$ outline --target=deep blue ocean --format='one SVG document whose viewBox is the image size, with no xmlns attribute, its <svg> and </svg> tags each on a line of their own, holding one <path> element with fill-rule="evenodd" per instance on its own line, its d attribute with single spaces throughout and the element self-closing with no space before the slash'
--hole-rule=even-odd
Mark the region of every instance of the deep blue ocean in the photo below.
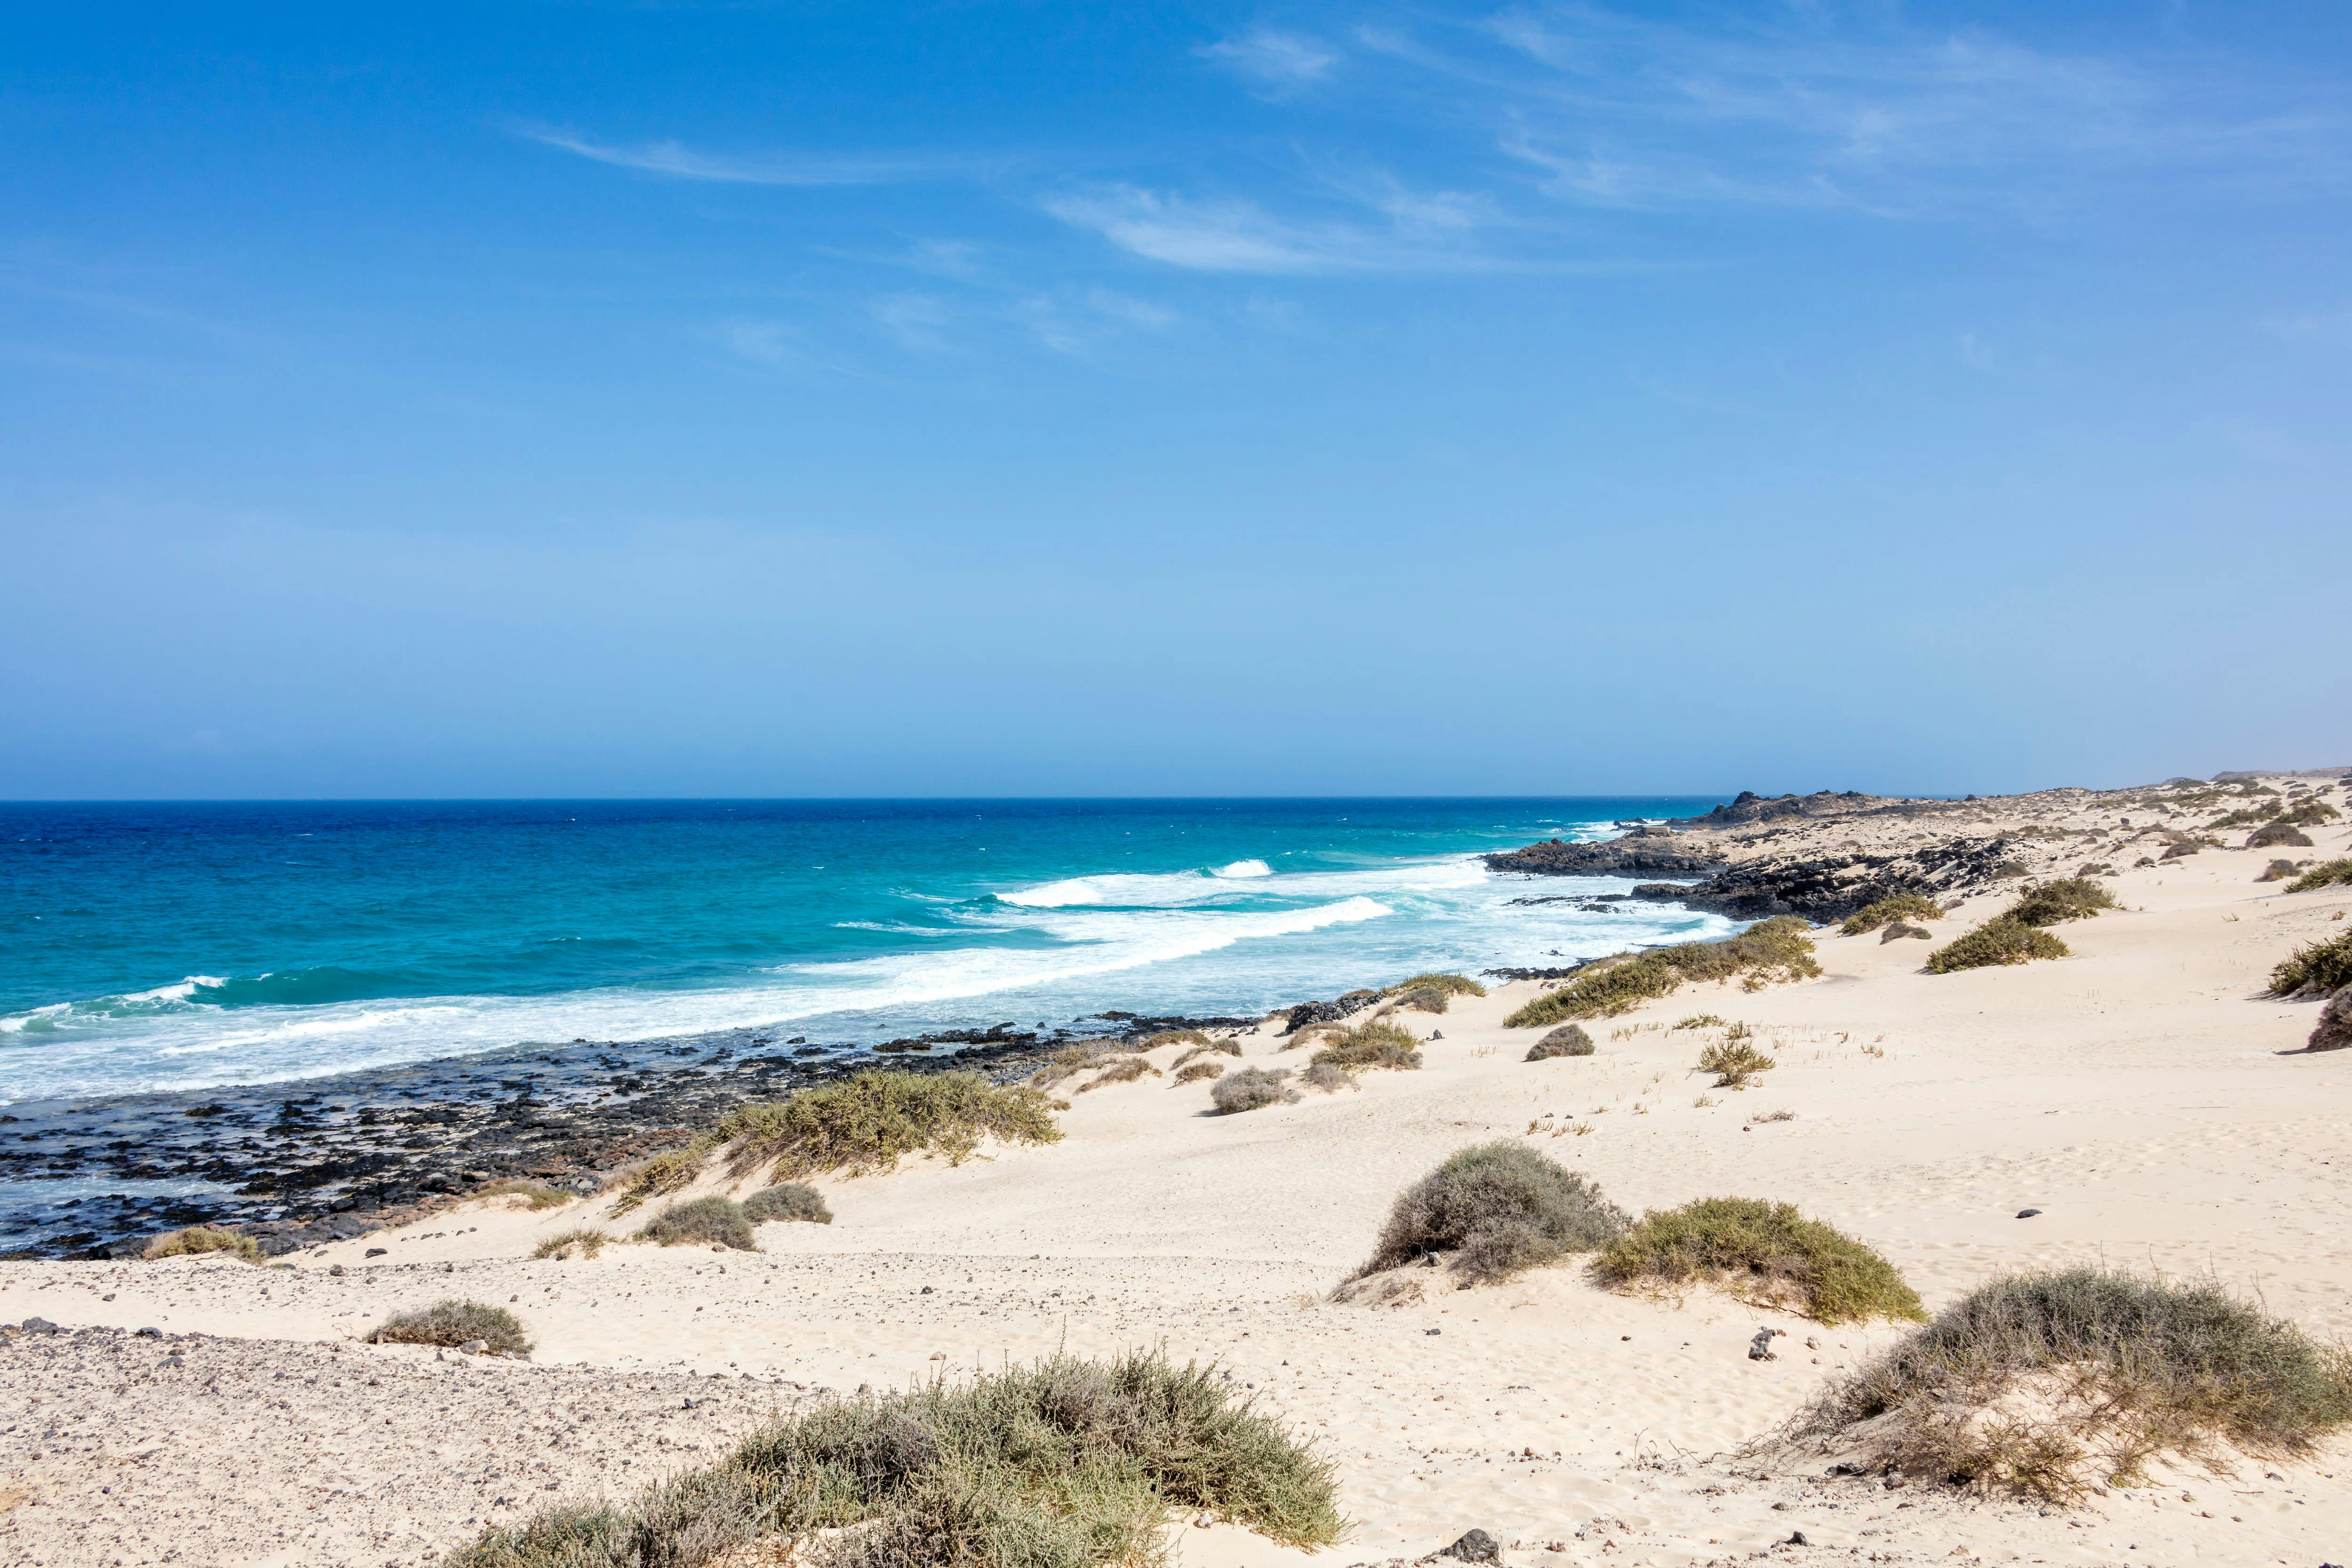
<svg viewBox="0 0 2352 1568">
<path fill-rule="evenodd" d="M 0 1103 L 285 1081 L 536 1042 L 646 1040 L 753 1025 L 852 1045 L 939 1028 L 1060 1022 L 1112 1009 L 1150 1013 L 1244 1013 L 1432 969 L 1541 965 L 1729 929 L 1721 919 L 1651 903 L 1582 909 L 1556 894 L 1623 891 L 1623 882 L 1497 877 L 1475 856 L 1547 837 L 1604 838 L 1618 820 L 1691 814 L 1713 798 L 1550 800 L 393 802 L 0 805 Z"/>
</svg>

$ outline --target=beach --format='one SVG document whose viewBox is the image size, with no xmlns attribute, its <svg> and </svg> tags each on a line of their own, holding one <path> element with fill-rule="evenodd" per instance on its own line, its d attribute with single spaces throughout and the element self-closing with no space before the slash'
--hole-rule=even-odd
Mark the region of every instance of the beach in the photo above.
<svg viewBox="0 0 2352 1568">
<path fill-rule="evenodd" d="M 1560 979 L 1497 980 L 1435 1013 L 1391 1012 L 1421 1042 L 1422 1063 L 1235 1116 L 1212 1113 L 1207 1082 L 1174 1083 L 1175 1044 L 1149 1051 L 1146 1076 L 1063 1095 L 1059 1142 L 906 1162 L 891 1174 L 813 1177 L 835 1221 L 760 1226 L 757 1252 L 615 1244 L 593 1257 L 531 1258 L 542 1240 L 589 1225 L 625 1234 L 664 1201 L 756 1187 L 719 1164 L 634 1216 L 614 1186 L 540 1210 L 515 1197 L 428 1195 L 400 1223 L 247 1264 L 225 1256 L 0 1261 L 0 1320 L 54 1326 L 0 1335 L 0 1556 L 37 1563 L 421 1563 L 553 1501 L 616 1496 L 717 1452 L 768 1413 L 1068 1352 L 1098 1356 L 1150 1345 L 1207 1362 L 1332 1459 L 1353 1536 L 1311 1559 L 1337 1564 L 1416 1560 L 1479 1528 L 1517 1564 L 1786 1561 L 2319 1563 L 2352 1539 L 2345 1443 L 2212 1469 L 2170 1458 L 2062 1506 L 2010 1492 L 1829 1473 L 1832 1457 L 1784 1437 L 1824 1385 L 1908 1332 L 1900 1322 L 1825 1324 L 1706 1285 L 1667 1293 L 1606 1290 L 1573 1260 L 1465 1290 L 1443 1270 L 1401 1271 L 1391 1291 L 1338 1298 L 1401 1191 L 1465 1145 L 1513 1141 L 1560 1162 L 1633 1213 L 1722 1195 L 1784 1200 L 1884 1253 L 1933 1312 L 2004 1271 L 2078 1264 L 2219 1283 L 2327 1341 L 2349 1334 L 2352 1057 L 2305 1051 L 2321 1001 L 2270 995 L 2270 970 L 2297 947 L 2344 933 L 2352 885 L 2294 894 L 2256 879 L 2277 855 L 2324 862 L 2352 852 L 2342 817 L 2307 826 L 2308 849 L 2252 849 L 2201 825 L 2233 805 L 2179 783 L 2134 791 L 2064 791 L 1969 802 L 1745 802 L 1720 819 L 1614 839 L 1634 895 L 1748 920 L 1787 911 L 1827 922 L 1832 883 L 1920 885 L 1947 905 L 1924 941 L 1812 928 L 1820 976 L 1787 984 L 1695 983 L 1586 1024 L 1594 1055 L 1524 1061 L 1539 1030 L 1503 1021 Z M 2119 906 L 2057 928 L 2070 956 L 1930 975 L 1922 959 L 2044 882 L 2090 872 Z M 454 1296 L 509 1306 L 537 1343 L 529 1363 L 362 1340 L 387 1314 Z M 1194 1568 L 1309 1561 L 1234 1526 L 1174 1522 L 1175 1552 Z M 1737 1090 L 1695 1071 L 1702 1014 L 1741 1023 L 1776 1064 Z M 1278 1015 L 1229 1029 L 1242 1066 L 1303 1067 Z M 2343 806 L 2335 775 L 2257 781 Z"/>
</svg>

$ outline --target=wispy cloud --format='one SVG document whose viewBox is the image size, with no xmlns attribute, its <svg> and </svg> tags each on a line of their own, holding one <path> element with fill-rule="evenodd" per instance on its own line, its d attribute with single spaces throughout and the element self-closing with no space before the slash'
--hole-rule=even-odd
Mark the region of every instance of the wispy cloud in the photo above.
<svg viewBox="0 0 2352 1568">
<path fill-rule="evenodd" d="M 911 352 L 939 353 L 950 347 L 943 329 L 948 324 L 950 312 L 943 301 L 930 295 L 898 294 L 874 300 L 869 307 L 872 316 L 899 347 Z"/>
<path fill-rule="evenodd" d="M 1416 224 L 1392 221 L 1381 225 L 1340 220 L 1297 220 L 1277 217 L 1254 203 L 1238 199 L 1206 199 L 1123 185 L 1048 200 L 1045 210 L 1067 224 L 1094 232 L 1135 256 L 1196 271 L 1259 275 L 1460 269 L 1481 263 L 1460 248 L 1426 243 Z"/>
<path fill-rule="evenodd" d="M 520 123 L 511 128 L 518 136 L 612 166 L 688 181 L 776 186 L 825 187 L 877 184 L 941 177 L 971 169 L 969 162 L 899 155 L 799 153 L 734 157 L 701 153 L 670 139 L 628 146 L 600 142 L 563 129 Z"/>
<path fill-rule="evenodd" d="M 1195 52 L 1268 88 L 1293 89 L 1324 79 L 1341 57 L 1332 48 L 1311 37 L 1259 27 L 1238 37 L 1202 47 Z"/>
</svg>

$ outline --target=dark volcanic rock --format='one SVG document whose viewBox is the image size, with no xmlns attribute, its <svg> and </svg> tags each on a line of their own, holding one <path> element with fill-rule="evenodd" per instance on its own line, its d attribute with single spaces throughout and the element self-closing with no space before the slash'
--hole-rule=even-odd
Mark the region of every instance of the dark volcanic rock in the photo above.
<svg viewBox="0 0 2352 1568">
<path fill-rule="evenodd" d="M 1328 1002 L 1317 1001 L 1298 1004 L 1288 1009 L 1286 1022 L 1280 1033 L 1290 1034 L 1311 1024 L 1336 1022 L 1351 1016 L 1377 1001 L 1381 994 L 1374 989 L 1358 989 Z"/>
<path fill-rule="evenodd" d="M 1641 875 L 1706 875 L 1723 866 L 1719 857 L 1697 852 L 1675 838 L 1630 834 L 1621 839 L 1598 842 L 1569 842 L 1555 839 L 1511 852 L 1489 853 L 1483 857 L 1489 870 L 1527 874 L 1626 877 Z"/>
</svg>

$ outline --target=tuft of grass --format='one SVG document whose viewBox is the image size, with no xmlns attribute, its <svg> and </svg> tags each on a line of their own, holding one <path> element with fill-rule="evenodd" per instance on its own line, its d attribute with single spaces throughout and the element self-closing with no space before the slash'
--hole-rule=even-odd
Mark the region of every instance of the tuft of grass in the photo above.
<svg viewBox="0 0 2352 1568">
<path fill-rule="evenodd" d="M 756 1250 L 751 1224 L 742 1205 L 729 1198 L 714 1195 L 671 1206 L 656 1215 L 635 1233 L 635 1239 L 667 1245 L 713 1245 L 744 1250 Z"/>
<path fill-rule="evenodd" d="M 2094 917 L 2101 911 L 2120 907 L 2109 891 L 2102 884 L 2088 878 L 2077 877 L 2050 881 L 2027 893 L 2005 915 L 2032 926 L 2043 927 L 2075 919 Z"/>
<path fill-rule="evenodd" d="M 531 1258 L 538 1260 L 567 1260 L 575 1249 L 584 1258 L 594 1259 L 613 1239 L 602 1228 L 582 1227 L 543 1239 L 532 1249 Z"/>
<path fill-rule="evenodd" d="M 1040 1091 L 1051 1089 L 1076 1072 L 1087 1069 L 1108 1052 L 1108 1047 L 1101 1041 L 1088 1041 L 1066 1045 L 1054 1051 L 1030 1077 L 1029 1083 Z"/>
<path fill-rule="evenodd" d="M 1452 996 L 1446 990 L 1433 987 L 1422 987 L 1397 993 L 1391 998 L 1391 1008 L 1402 1008 L 1432 1014 L 1445 1014 L 1449 1009 Z"/>
<path fill-rule="evenodd" d="M 1078 1087 L 1077 1092 L 1084 1092 L 1109 1085 L 1138 1081 L 1146 1075 L 1157 1077 L 1163 1075 L 1141 1056 L 1130 1055 L 1108 1059 L 1096 1076 Z"/>
<path fill-rule="evenodd" d="M 479 1341 L 489 1353 L 527 1358 L 532 1347 L 518 1318 L 504 1308 L 474 1301 L 447 1299 L 428 1308 L 392 1315 L 365 1337 L 368 1343 L 415 1343 L 454 1348 Z"/>
<path fill-rule="evenodd" d="M 1570 1019 L 1617 1016 L 1647 1000 L 1668 994 L 1684 983 L 1740 978 L 1745 988 L 1755 991 L 1769 984 L 1817 977 L 1822 973 L 1805 922 L 1795 915 L 1769 918 L 1721 942 L 1684 945 L 1600 961 L 1556 990 L 1529 1001 L 1505 1019 L 1506 1027 L 1541 1027 Z"/>
<path fill-rule="evenodd" d="M 1926 1318 L 1918 1298 L 1890 1263 L 1872 1249 L 1825 1224 L 1804 1218 L 1792 1205 L 1734 1197 L 1702 1198 L 1671 1210 L 1653 1210 L 1600 1253 L 1594 1270 L 1602 1282 L 1622 1288 L 1677 1287 L 1696 1282 L 1715 1284 L 1743 1299 L 1764 1302 L 1832 1324 L 1882 1317 L 1915 1321 Z"/>
<path fill-rule="evenodd" d="M 1441 990 L 1450 997 L 1464 995 L 1482 998 L 1487 994 L 1486 987 L 1478 981 L 1456 973 L 1425 973 L 1417 975 L 1386 988 L 1382 994 L 1391 997 L 1400 996 L 1412 991 L 1433 988 Z"/>
<path fill-rule="evenodd" d="M 1625 1233 L 1630 1220 L 1584 1177 L 1517 1143 L 1504 1141 L 1462 1148 L 1398 1197 L 1371 1255 L 1352 1278 L 1360 1278 L 1439 1252 L 1453 1254 L 1448 1266 L 1464 1284 L 1488 1282 L 1607 1245 Z"/>
<path fill-rule="evenodd" d="M 1932 920 L 1942 918 L 1946 912 L 1934 900 L 1915 893 L 1903 893 L 1875 901 L 1849 916 L 1840 926 L 1841 934 L 1847 936 L 1864 934 L 1894 921 L 1913 919 Z"/>
<path fill-rule="evenodd" d="M 2315 842 L 2297 827 L 2281 820 L 2268 824 L 2249 835 L 2245 847 L 2251 849 L 2278 847 L 2310 848 Z"/>
<path fill-rule="evenodd" d="M 1981 967 L 2021 964 L 2037 959 L 2068 957 L 2072 952 L 2060 939 L 2041 929 L 2004 915 L 1927 955 L 1925 967 L 1931 974 L 1947 974 Z"/>
<path fill-rule="evenodd" d="M 2275 967 L 2271 976 L 2271 989 L 2279 996 L 2297 996 L 2311 993 L 2330 993 L 2352 982 L 2352 930 L 2332 940 L 2304 946 Z"/>
<path fill-rule="evenodd" d="M 1677 1031 L 1723 1026 L 1726 1021 L 1722 1017 L 1710 1013 L 1704 1013 L 1685 1018 L 1672 1026 L 1672 1031 Z"/>
<path fill-rule="evenodd" d="M 1272 1070 L 1257 1067 L 1245 1067 L 1219 1079 L 1211 1090 L 1212 1104 L 1221 1115 L 1240 1113 L 1297 1099 L 1297 1092 L 1286 1087 L 1287 1070 Z"/>
<path fill-rule="evenodd" d="M 2352 857 L 2325 862 L 2305 872 L 2283 891 L 2291 894 L 2316 891 L 2333 885 L 2352 885 Z"/>
<path fill-rule="evenodd" d="M 1704 1049 L 1697 1063 L 1699 1070 L 1717 1074 L 1716 1087 L 1744 1089 L 1754 1075 L 1776 1068 L 1776 1060 L 1754 1047 L 1747 1039 L 1742 1038 L 1709 1045 Z"/>
<path fill-rule="evenodd" d="M 1570 1023 L 1552 1030 L 1531 1045 L 1523 1061 L 1532 1061 L 1565 1057 L 1584 1057 L 1595 1054 L 1597 1047 L 1589 1034 L 1580 1025 Z"/>
<path fill-rule="evenodd" d="M 1328 1063 L 1343 1071 L 1360 1071 L 1371 1069 L 1418 1070 L 1423 1065 L 1417 1040 L 1409 1031 L 1395 1024 L 1376 1020 L 1345 1031 L 1314 1055 L 1314 1063 Z"/>
<path fill-rule="evenodd" d="M 1334 1093 L 1342 1089 L 1352 1089 L 1358 1086 L 1354 1078 L 1340 1067 L 1329 1061 L 1318 1060 L 1312 1062 L 1300 1075 L 1300 1082 L 1326 1093 Z"/>
<path fill-rule="evenodd" d="M 1173 1076 L 1172 1084 L 1179 1085 L 1219 1076 L 1223 1071 L 1223 1063 L 1215 1061 L 1202 1060 L 1177 1067 Z"/>
<path fill-rule="evenodd" d="M 1191 1046 L 1176 1057 L 1171 1064 L 1172 1069 L 1181 1071 L 1197 1059 L 1207 1055 L 1217 1054 L 1238 1058 L 1242 1055 L 1241 1046 L 1233 1040 L 1205 1040 Z"/>
<path fill-rule="evenodd" d="M 1160 1351 L 1095 1362 L 1066 1354 L 952 1385 L 941 1377 L 901 1393 L 837 1401 L 759 1428 L 718 1463 L 666 1479 L 626 1503 L 555 1507 L 515 1526 L 493 1527 L 448 1560 L 452 1568 L 704 1568 L 770 1541 L 795 1555 L 821 1531 L 844 1531 L 817 1559 L 832 1568 L 1152 1568 L 1171 1557 L 1166 1534 L 1171 1515 L 1206 1514 L 1303 1550 L 1336 1543 L 1347 1535 L 1331 1463 L 1205 1364 L 1175 1365 Z"/>
<path fill-rule="evenodd" d="M 783 1100 L 742 1106 L 719 1121 L 714 1132 L 739 1174 L 774 1160 L 779 1178 L 836 1171 L 853 1175 L 890 1170 L 906 1155 L 921 1153 L 943 1155 L 954 1165 L 972 1155 L 986 1135 L 1009 1143 L 1050 1145 L 1063 1136 L 1045 1095 L 1033 1085 L 1000 1086 L 970 1069 L 923 1074 L 901 1070 L 868 1070 L 842 1082 L 803 1091 Z"/>
<path fill-rule="evenodd" d="M 1131 1049 L 1137 1051 L 1146 1051 L 1171 1045 L 1187 1045 L 1196 1049 L 1211 1047 L 1215 1043 L 1202 1030 L 1186 1028 L 1155 1032 L 1134 1043 Z"/>
<path fill-rule="evenodd" d="M 699 1176 L 715 1144 L 708 1135 L 697 1138 L 685 1146 L 655 1156 L 644 1162 L 626 1180 L 621 1196 L 611 1210 L 615 1216 L 628 1212 L 650 1198 L 684 1189 Z"/>
<path fill-rule="evenodd" d="M 477 1198 L 514 1197 L 525 1199 L 530 1211 L 535 1212 L 573 1202 L 576 1195 L 545 1183 L 520 1179 L 511 1179 L 491 1183 L 477 1188 L 467 1196 Z"/>
<path fill-rule="evenodd" d="M 142 1253 L 142 1260 L 154 1260 L 173 1257 L 225 1252 L 248 1263 L 261 1263 L 266 1257 L 257 1241 L 247 1234 L 220 1227 L 195 1226 L 158 1235 L 149 1241 Z"/>
<path fill-rule="evenodd" d="M 742 1203 L 744 1217 L 752 1225 L 774 1222 L 833 1223 L 834 1216 L 820 1192 L 805 1183 L 787 1181 L 763 1187 Z"/>
<path fill-rule="evenodd" d="M 2200 1459 L 2215 1438 L 2263 1457 L 2306 1453 L 2319 1438 L 2352 1421 L 2352 1357 L 2208 1283 L 2186 1283 L 2077 1268 L 2010 1275 L 1979 1287 L 1859 1371 L 1832 1386 L 1797 1425 L 1803 1437 L 1860 1437 L 1877 1462 L 1918 1474 L 2064 1499 L 2083 1489 L 2084 1461 L 2096 1458 L 2093 1478 L 2134 1479 L 2151 1457 L 2168 1451 Z"/>
</svg>

